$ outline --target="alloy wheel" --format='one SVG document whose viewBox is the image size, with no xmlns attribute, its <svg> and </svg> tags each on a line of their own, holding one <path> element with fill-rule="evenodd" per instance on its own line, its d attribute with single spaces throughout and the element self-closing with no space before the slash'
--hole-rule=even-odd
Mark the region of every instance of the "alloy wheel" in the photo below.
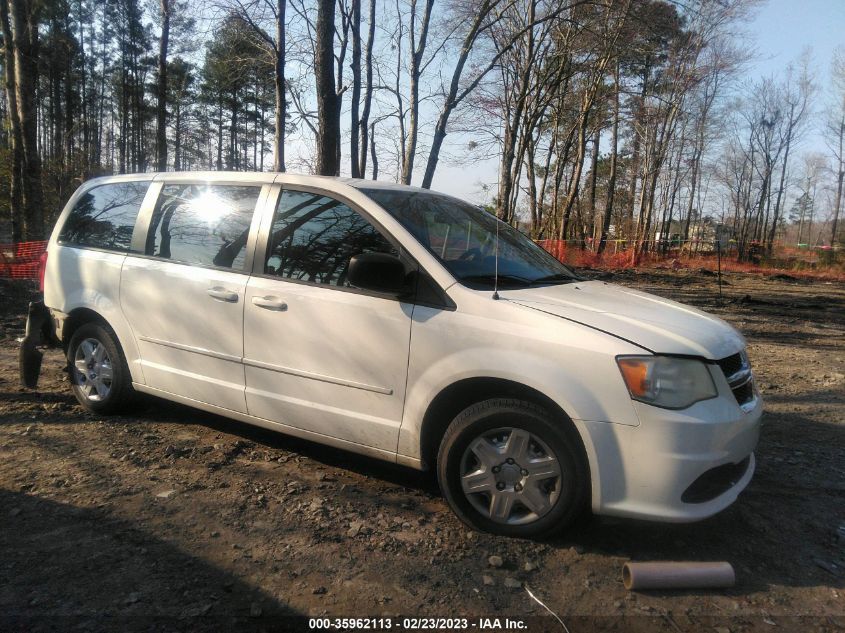
<svg viewBox="0 0 845 633">
<path fill-rule="evenodd" d="M 73 366 L 74 374 L 74 380 L 84 396 L 89 400 L 95 402 L 103 401 L 110 394 L 113 377 L 113 368 L 111 359 L 105 347 L 99 340 L 92 338 L 86 338 L 78 346 L 75 353 Z"/>
</svg>

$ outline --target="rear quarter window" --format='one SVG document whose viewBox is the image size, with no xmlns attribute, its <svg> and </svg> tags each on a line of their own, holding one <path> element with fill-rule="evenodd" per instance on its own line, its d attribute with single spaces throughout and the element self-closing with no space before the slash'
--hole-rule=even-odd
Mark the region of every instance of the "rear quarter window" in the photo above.
<svg viewBox="0 0 845 633">
<path fill-rule="evenodd" d="M 67 218 L 59 234 L 58 241 L 66 245 L 97 248 L 122 252 L 129 252 L 133 231 L 138 214 L 149 185 L 148 181 L 105 184 L 94 187 L 85 192 L 77 201 Z"/>
</svg>

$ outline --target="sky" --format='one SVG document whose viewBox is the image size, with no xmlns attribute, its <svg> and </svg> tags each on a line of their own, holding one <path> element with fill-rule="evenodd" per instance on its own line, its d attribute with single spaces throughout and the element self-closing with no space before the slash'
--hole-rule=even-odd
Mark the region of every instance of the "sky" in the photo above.
<svg viewBox="0 0 845 633">
<path fill-rule="evenodd" d="M 741 81 L 750 83 L 764 76 L 781 73 L 789 63 L 799 58 L 805 48 L 810 47 L 817 82 L 821 88 L 816 104 L 816 112 L 821 112 L 828 97 L 825 86 L 830 73 L 830 60 L 836 46 L 845 46 L 845 0 L 769 0 L 756 9 L 754 16 L 745 28 L 757 54 L 749 64 Z M 478 203 L 489 202 L 496 189 L 498 160 L 492 158 L 475 164 L 458 166 L 441 163 L 438 167 L 432 188 Z M 810 133 L 798 151 L 825 151 L 825 146 L 820 133 Z"/>
<path fill-rule="evenodd" d="M 756 18 L 747 27 L 755 41 L 758 52 L 758 61 L 749 68 L 750 77 L 755 77 L 779 72 L 790 62 L 799 57 L 805 47 L 812 47 L 817 79 L 822 80 L 829 76 L 830 66 L 829 62 L 836 46 L 845 46 L 845 0 L 770 0 L 758 10 Z"/>
</svg>

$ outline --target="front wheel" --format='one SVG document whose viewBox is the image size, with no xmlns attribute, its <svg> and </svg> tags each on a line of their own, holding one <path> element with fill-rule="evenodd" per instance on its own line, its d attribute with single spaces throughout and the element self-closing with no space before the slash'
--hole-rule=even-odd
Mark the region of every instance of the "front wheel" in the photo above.
<svg viewBox="0 0 845 633">
<path fill-rule="evenodd" d="M 476 529 L 502 535 L 534 538 L 546 536 L 570 524 L 584 508 L 588 478 L 584 461 L 572 435 L 544 409 L 532 403 L 515 400 L 491 399 L 469 407 L 456 417 L 445 433 L 438 455 L 438 480 L 445 497 L 459 518 Z"/>
<path fill-rule="evenodd" d="M 130 374 L 124 357 L 113 332 L 105 326 L 98 323 L 88 323 L 79 327 L 72 337 L 68 347 L 68 357 L 69 374 L 74 394 L 81 405 L 89 411 L 102 414 L 116 413 L 124 409 L 132 402 L 135 393 L 132 387 Z"/>
</svg>

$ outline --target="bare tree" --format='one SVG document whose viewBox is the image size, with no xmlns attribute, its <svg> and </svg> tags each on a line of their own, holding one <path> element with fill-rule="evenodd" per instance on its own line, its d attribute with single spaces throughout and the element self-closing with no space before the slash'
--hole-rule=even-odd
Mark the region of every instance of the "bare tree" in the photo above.
<svg viewBox="0 0 845 633">
<path fill-rule="evenodd" d="M 351 24 L 352 58 L 351 66 L 352 74 L 352 84 L 350 117 L 351 121 L 350 138 L 350 156 L 351 174 L 354 179 L 360 177 L 359 149 L 359 139 L 361 84 L 361 0 L 351 0 Z"/>
<path fill-rule="evenodd" d="M 16 242 L 23 239 L 25 230 L 23 202 L 22 195 L 24 175 L 22 169 L 23 164 L 22 135 L 17 102 L 15 82 L 15 59 L 8 5 L 6 0 L 0 0 L 0 27 L 3 38 L 4 59 L 4 83 L 8 112 L 10 134 L 9 138 L 11 158 L 10 173 L 10 194 L 9 199 L 12 240 Z"/>
<path fill-rule="evenodd" d="M 286 169 L 285 154 L 285 143 L 288 105 L 287 96 L 288 85 L 286 79 L 287 43 L 287 0 L 226 0 L 226 8 L 233 11 L 250 26 L 256 35 L 264 44 L 272 56 L 274 97 L 275 101 L 274 115 L 273 170 L 283 173 Z M 266 28 L 272 24 L 272 31 Z"/>
<path fill-rule="evenodd" d="M 161 33 L 159 41 L 157 94 L 156 117 L 157 126 L 156 131 L 156 168 L 160 171 L 165 171 L 167 167 L 167 134 L 166 130 L 167 120 L 167 63 L 170 32 L 171 10 L 171 0 L 159 0 L 159 4 L 161 16 Z"/>
<path fill-rule="evenodd" d="M 498 65 L 500 61 L 522 38 L 527 31 L 548 21 L 553 20 L 573 7 L 587 2 L 587 0 L 574 0 L 569 3 L 556 3 L 552 5 L 532 22 L 519 29 L 514 30 L 487 62 L 481 65 L 471 78 L 464 81 L 464 71 L 474 46 L 482 36 L 486 36 L 489 32 L 515 4 L 515 0 L 482 0 L 479 6 L 473 6 L 473 13 L 464 17 L 468 25 L 461 42 L 448 85 L 444 90 L 443 100 L 434 129 L 425 172 L 422 181 L 422 187 L 427 188 L 431 186 L 440 157 L 440 152 L 447 134 L 447 128 L 452 114 L 477 87 L 490 71 Z"/>
<path fill-rule="evenodd" d="M 368 33 L 365 56 L 366 80 L 364 91 L 363 109 L 358 124 L 357 136 L 360 140 L 358 164 L 357 172 L 359 177 L 365 177 L 366 173 L 369 135 L 369 120 L 371 111 L 373 94 L 373 50 L 375 39 L 376 17 L 376 0 L 370 0 L 370 5 L 368 23 Z M 374 162 L 374 174 L 378 172 Z M 356 135 L 355 129 L 352 136 Z"/>
<path fill-rule="evenodd" d="M 843 181 L 845 177 L 845 48 L 840 48 L 835 51 L 832 63 L 832 87 L 834 91 L 833 107 L 829 108 L 825 129 L 828 146 L 833 154 L 836 185 L 830 241 L 831 246 L 836 245 L 838 237 L 837 232 L 843 197 Z"/>
<path fill-rule="evenodd" d="M 410 55 L 409 125 L 409 130 L 403 155 L 404 159 L 402 170 L 401 181 L 405 184 L 410 184 L 413 172 L 414 162 L 416 154 L 419 129 L 419 111 L 420 107 L 419 84 L 428 37 L 431 15 L 435 0 L 425 0 L 419 33 L 417 33 L 417 0 L 411 0 L 411 5 L 408 34 L 411 54 Z"/>
<path fill-rule="evenodd" d="M 335 86 L 335 65 L 334 48 L 335 26 L 335 0 L 317 0 L 317 4 L 315 72 L 318 109 L 317 172 L 322 175 L 339 175 L 340 135 L 340 117 L 341 97 Z"/>
<path fill-rule="evenodd" d="M 8 0 L 9 14 L 12 33 L 12 45 L 14 52 L 15 95 L 21 132 L 23 185 L 22 194 L 25 223 L 23 234 L 26 239 L 43 239 L 45 233 L 41 171 L 41 159 L 38 146 L 38 137 L 36 87 L 38 72 L 37 64 L 39 40 L 38 31 L 40 4 L 37 0 Z"/>
<path fill-rule="evenodd" d="M 805 53 L 797 70 L 792 65 L 788 70 L 786 79 L 782 87 L 782 100 L 786 110 L 780 141 L 783 148 L 783 155 L 779 185 L 776 196 L 773 218 L 768 235 L 766 247 L 768 253 L 772 253 L 778 222 L 781 216 L 790 154 L 793 146 L 806 128 L 809 116 L 811 100 L 816 90 L 809 68 L 809 55 Z"/>
</svg>

